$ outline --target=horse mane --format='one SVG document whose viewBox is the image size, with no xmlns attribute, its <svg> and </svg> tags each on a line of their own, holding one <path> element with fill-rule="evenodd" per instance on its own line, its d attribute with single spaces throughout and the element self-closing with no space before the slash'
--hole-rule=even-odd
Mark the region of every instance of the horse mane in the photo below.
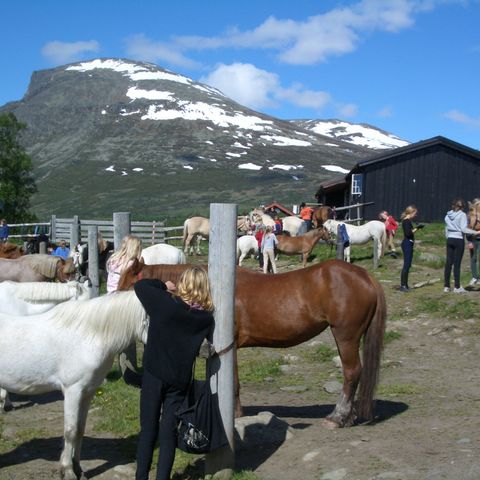
<svg viewBox="0 0 480 480">
<path fill-rule="evenodd" d="M 74 330 L 79 333 L 81 337 L 91 341 L 100 340 L 104 341 L 117 351 L 122 349 L 131 342 L 133 334 L 138 331 L 140 322 L 146 323 L 147 315 L 141 303 L 134 292 L 115 292 L 117 293 L 102 296 L 82 302 L 69 302 L 61 303 L 52 310 L 51 320 L 61 328 Z"/>
<path fill-rule="evenodd" d="M 64 262 L 60 257 L 44 254 L 33 254 L 21 257 L 21 260 L 27 263 L 32 270 L 39 274 L 51 279 L 55 278 L 57 270 L 58 262 Z"/>
<path fill-rule="evenodd" d="M 78 282 L 59 283 L 43 282 L 18 282 L 16 285 L 16 294 L 17 298 L 27 301 L 33 302 L 48 301 L 55 301 L 62 302 L 72 298 L 72 286 L 75 290 L 77 296 L 81 288 Z"/>
</svg>

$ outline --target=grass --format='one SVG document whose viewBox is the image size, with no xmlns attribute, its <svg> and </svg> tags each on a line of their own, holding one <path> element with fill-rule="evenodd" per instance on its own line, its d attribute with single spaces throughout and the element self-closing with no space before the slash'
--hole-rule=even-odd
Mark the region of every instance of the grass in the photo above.
<svg viewBox="0 0 480 480">
<path fill-rule="evenodd" d="M 402 336 L 403 335 L 399 332 L 394 330 L 390 330 L 386 332 L 384 338 L 384 344 L 386 345 L 392 342 L 392 341 L 400 339 Z"/>
<path fill-rule="evenodd" d="M 245 361 L 241 362 L 241 367 L 239 370 L 239 374 L 240 382 L 248 382 L 253 383 L 258 382 L 262 382 L 269 377 L 278 377 L 281 373 L 280 366 L 282 362 L 278 359 L 270 359 L 259 361 L 255 358 L 252 358 Z"/>
<path fill-rule="evenodd" d="M 421 389 L 413 384 L 392 384 L 390 385 L 380 384 L 378 388 L 378 395 L 395 397 L 400 396 L 416 395 L 421 393 Z"/>
</svg>

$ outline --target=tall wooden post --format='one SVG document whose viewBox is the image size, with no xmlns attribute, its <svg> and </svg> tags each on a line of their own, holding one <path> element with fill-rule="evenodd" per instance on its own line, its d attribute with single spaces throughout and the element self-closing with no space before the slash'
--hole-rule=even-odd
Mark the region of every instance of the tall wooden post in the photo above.
<svg viewBox="0 0 480 480">
<path fill-rule="evenodd" d="M 70 250 L 73 251 L 78 244 L 79 244 L 81 240 L 80 235 L 80 229 L 79 216 L 75 215 L 72 222 L 70 226 Z"/>
<path fill-rule="evenodd" d="M 236 234 L 237 204 L 210 204 L 209 268 L 209 276 L 215 308 L 215 326 L 213 342 L 217 351 L 221 351 L 231 345 L 234 340 L 235 283 L 236 279 Z M 230 349 L 220 357 L 214 357 L 211 371 L 216 372 L 217 380 L 214 374 L 211 380 L 212 389 L 216 389 L 218 379 L 219 404 L 222 418 L 229 445 L 208 455 L 206 459 L 206 473 L 226 472 L 223 478 L 233 475 L 234 463 L 234 402 L 235 404 L 233 371 L 234 361 L 234 350 Z"/>
<path fill-rule="evenodd" d="M 114 240 L 114 246 L 115 250 L 119 250 L 123 238 L 131 233 L 131 216 L 130 212 L 113 212 Z"/>
<path fill-rule="evenodd" d="M 56 215 L 52 215 L 51 217 L 50 234 L 50 240 L 54 245 L 56 242 Z"/>
<path fill-rule="evenodd" d="M 377 238 L 375 236 L 373 239 L 373 267 L 374 269 L 378 268 L 379 264 L 379 260 L 378 251 L 379 242 Z"/>
<path fill-rule="evenodd" d="M 92 284 L 92 296 L 96 298 L 99 294 L 99 287 L 100 283 L 99 272 L 99 266 L 98 243 L 98 226 L 88 226 L 88 274 Z"/>
</svg>

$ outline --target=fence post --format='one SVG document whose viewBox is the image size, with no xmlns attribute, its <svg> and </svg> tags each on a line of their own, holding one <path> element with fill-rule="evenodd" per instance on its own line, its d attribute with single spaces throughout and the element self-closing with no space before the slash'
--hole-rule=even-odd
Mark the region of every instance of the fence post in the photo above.
<svg viewBox="0 0 480 480">
<path fill-rule="evenodd" d="M 209 258 L 208 268 L 213 300 L 215 307 L 215 326 L 213 342 L 218 352 L 231 345 L 234 340 L 234 316 L 235 302 L 234 298 L 236 274 L 236 234 L 237 204 L 210 204 L 210 215 Z M 234 352 L 232 348 L 220 357 L 213 358 L 212 372 L 217 372 L 220 411 L 229 445 L 206 456 L 206 473 L 223 472 L 222 478 L 228 478 L 233 475 L 234 463 L 234 371 Z M 214 375 L 211 380 L 212 388 L 216 390 L 217 382 L 213 381 Z"/>
<path fill-rule="evenodd" d="M 70 248 L 72 252 L 75 248 L 80 242 L 80 227 L 79 218 L 76 214 L 73 218 L 70 228 Z"/>
<path fill-rule="evenodd" d="M 119 249 L 123 238 L 131 233 L 131 216 L 130 212 L 113 212 L 114 244 L 115 251 Z"/>
<path fill-rule="evenodd" d="M 96 298 L 99 294 L 99 266 L 98 243 L 98 226 L 88 226 L 88 275 L 92 283 L 92 296 Z"/>
<path fill-rule="evenodd" d="M 47 243 L 45 242 L 40 242 L 39 245 L 39 253 L 42 254 L 47 254 Z"/>
<path fill-rule="evenodd" d="M 373 239 L 373 267 L 374 269 L 378 268 L 379 265 L 378 248 L 379 245 L 378 240 L 375 236 Z"/>
<path fill-rule="evenodd" d="M 51 217 L 50 234 L 50 240 L 52 243 L 56 243 L 56 215 L 52 215 Z"/>
<path fill-rule="evenodd" d="M 336 236 L 337 236 L 336 249 L 336 259 L 340 260 L 344 260 L 344 245 L 340 230 L 340 223 L 337 227 L 337 231 Z"/>
</svg>

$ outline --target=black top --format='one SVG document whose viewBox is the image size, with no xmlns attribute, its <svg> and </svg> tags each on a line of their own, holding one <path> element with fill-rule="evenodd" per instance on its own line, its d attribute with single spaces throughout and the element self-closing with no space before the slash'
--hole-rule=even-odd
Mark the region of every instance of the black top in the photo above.
<svg viewBox="0 0 480 480">
<path fill-rule="evenodd" d="M 409 219 L 406 219 L 402 220 L 402 227 L 404 235 L 404 238 L 409 240 L 414 241 L 413 226 L 412 221 Z"/>
<path fill-rule="evenodd" d="M 135 292 L 150 318 L 147 343 L 144 350 L 143 364 L 144 370 L 163 381 L 182 390 L 186 388 L 190 382 L 193 364 L 196 356 L 203 341 L 210 333 L 214 325 L 214 321 L 212 312 L 192 308 L 178 297 L 172 295 L 168 292 L 164 283 L 159 280 L 149 279 L 143 279 L 134 284 Z"/>
</svg>

